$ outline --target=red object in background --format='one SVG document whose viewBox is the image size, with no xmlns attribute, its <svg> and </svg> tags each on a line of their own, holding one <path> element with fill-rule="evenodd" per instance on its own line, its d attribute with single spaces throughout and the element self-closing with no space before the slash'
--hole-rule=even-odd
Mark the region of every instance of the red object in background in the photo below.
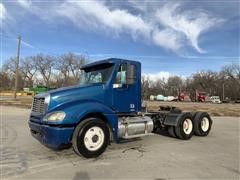
<svg viewBox="0 0 240 180">
<path fill-rule="evenodd" d="M 178 100 L 181 101 L 191 101 L 190 96 L 190 94 L 186 92 L 181 92 L 179 96 L 178 95 Z"/>
<path fill-rule="evenodd" d="M 204 92 L 199 92 L 197 89 L 196 91 L 196 101 L 199 102 L 206 102 L 209 98 L 209 97 L 208 93 Z"/>
</svg>

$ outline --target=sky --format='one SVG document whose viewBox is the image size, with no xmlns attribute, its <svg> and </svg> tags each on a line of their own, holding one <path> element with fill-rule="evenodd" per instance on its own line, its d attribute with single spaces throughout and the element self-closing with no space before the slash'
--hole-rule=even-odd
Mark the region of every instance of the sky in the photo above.
<svg viewBox="0 0 240 180">
<path fill-rule="evenodd" d="M 168 77 L 172 75 L 188 76 L 195 72 L 205 70 L 220 71 L 222 66 L 232 63 L 239 63 L 240 59 L 239 52 L 240 32 L 240 2 L 233 0 L 194 0 L 180 1 L 162 0 L 158 1 L 154 0 L 119 0 L 115 1 L 111 0 L 86 0 L 82 1 L 78 0 L 40 0 L 0 0 L 0 18 L 1 24 L 0 28 L 1 42 L 1 67 L 8 58 L 16 56 L 17 42 L 17 37 L 21 34 L 22 40 L 20 57 L 25 57 L 42 53 L 50 55 L 60 55 L 64 53 L 71 52 L 88 57 L 90 61 L 94 61 L 112 57 L 136 60 L 142 63 L 142 72 L 153 78 L 160 77 Z"/>
</svg>

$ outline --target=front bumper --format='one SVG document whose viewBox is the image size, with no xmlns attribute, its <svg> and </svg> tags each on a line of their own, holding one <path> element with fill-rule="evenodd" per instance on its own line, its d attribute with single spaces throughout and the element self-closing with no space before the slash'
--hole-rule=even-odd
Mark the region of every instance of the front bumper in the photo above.
<svg viewBox="0 0 240 180">
<path fill-rule="evenodd" d="M 74 129 L 74 127 L 53 127 L 53 126 L 36 123 L 29 121 L 29 125 L 32 136 L 38 140 L 43 144 L 50 148 L 57 149 L 67 146 L 71 143 L 71 140 Z"/>
</svg>

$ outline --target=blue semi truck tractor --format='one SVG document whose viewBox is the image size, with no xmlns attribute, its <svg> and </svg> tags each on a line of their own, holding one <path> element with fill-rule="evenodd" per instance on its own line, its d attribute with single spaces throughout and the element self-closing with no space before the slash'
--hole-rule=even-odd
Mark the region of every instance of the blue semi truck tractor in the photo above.
<svg viewBox="0 0 240 180">
<path fill-rule="evenodd" d="M 108 145 L 112 142 L 116 143 L 123 139 L 134 138 L 158 132 L 160 130 L 167 130 L 171 136 L 181 139 L 186 140 L 190 139 L 194 134 L 200 136 L 207 136 L 211 129 L 212 124 L 212 120 L 207 112 L 184 112 L 177 108 L 173 107 L 160 107 L 159 111 L 142 111 L 141 102 L 141 66 L 140 62 L 128 60 L 111 58 L 82 66 L 81 82 L 77 86 L 62 88 L 50 91 L 46 93 L 38 94 L 34 97 L 29 121 L 28 122 L 32 136 L 39 140 L 43 144 L 52 149 L 59 149 L 71 146 L 77 154 L 89 158 L 97 157 L 104 152 Z"/>
</svg>

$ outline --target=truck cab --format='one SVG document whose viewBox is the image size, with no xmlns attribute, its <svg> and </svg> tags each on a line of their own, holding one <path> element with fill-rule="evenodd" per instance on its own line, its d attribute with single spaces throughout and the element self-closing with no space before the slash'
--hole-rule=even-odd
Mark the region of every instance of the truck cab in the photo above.
<svg viewBox="0 0 240 180">
<path fill-rule="evenodd" d="M 130 138 L 150 134 L 157 128 L 175 126 L 177 127 L 181 119 L 191 119 L 184 124 L 191 130 L 184 135 L 177 131 L 178 136 L 184 139 L 190 139 L 194 132 L 193 125 L 193 118 L 190 113 L 184 113 L 170 109 L 159 112 L 149 112 L 145 114 L 141 112 L 141 66 L 140 62 L 135 61 L 112 58 L 84 65 L 82 69 L 81 79 L 78 86 L 67 87 L 54 90 L 39 94 L 34 97 L 32 105 L 32 109 L 29 120 L 29 125 L 32 136 L 39 140 L 42 143 L 51 148 L 56 149 L 67 147 L 71 145 L 76 153 L 87 158 L 96 157 L 103 153 L 110 142 L 117 142 L 122 138 Z M 211 118 L 207 115 L 208 126 L 205 135 L 210 131 L 211 123 Z M 165 114 L 165 118 L 161 120 L 159 113 Z"/>
</svg>

